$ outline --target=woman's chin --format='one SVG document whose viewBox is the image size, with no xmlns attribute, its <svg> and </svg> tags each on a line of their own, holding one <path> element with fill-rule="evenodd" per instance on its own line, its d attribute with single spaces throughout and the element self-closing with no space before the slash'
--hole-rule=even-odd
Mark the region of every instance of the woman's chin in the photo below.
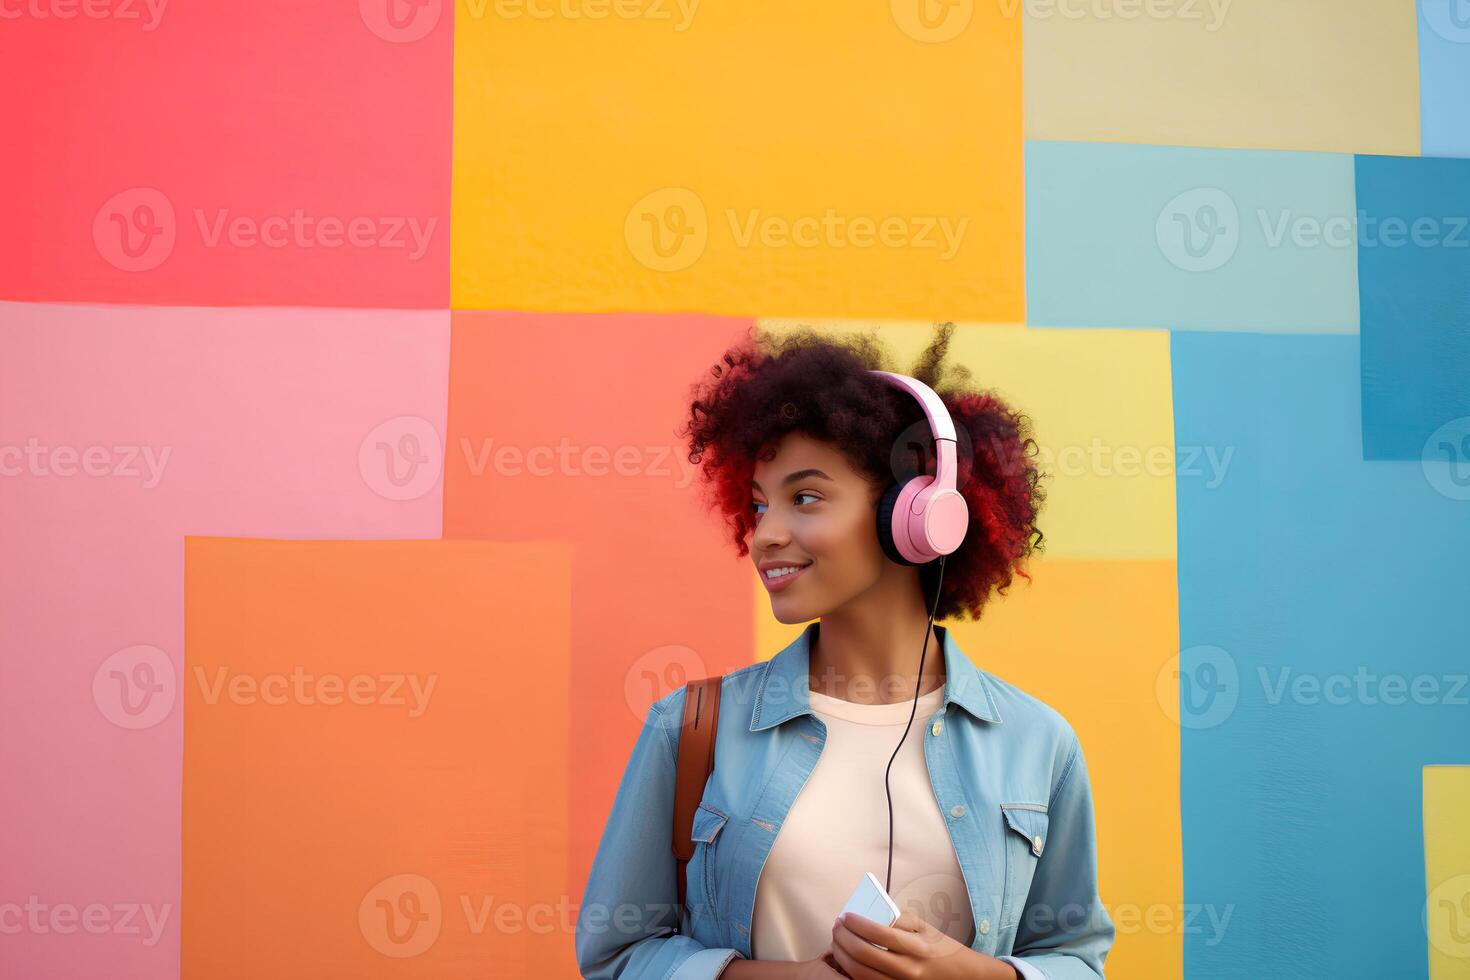
<svg viewBox="0 0 1470 980">
<path fill-rule="evenodd" d="M 799 604 L 784 600 L 779 596 L 772 596 L 771 608 L 774 618 L 784 625 L 795 625 L 805 623 L 815 617 L 807 613 Z"/>
</svg>

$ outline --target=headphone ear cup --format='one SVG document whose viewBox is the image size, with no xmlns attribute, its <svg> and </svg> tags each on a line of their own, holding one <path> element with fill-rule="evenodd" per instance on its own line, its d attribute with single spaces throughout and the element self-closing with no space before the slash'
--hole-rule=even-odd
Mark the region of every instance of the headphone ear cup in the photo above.
<svg viewBox="0 0 1470 980">
<path fill-rule="evenodd" d="M 902 490 L 902 484 L 892 483 L 886 490 L 878 503 L 876 515 L 878 541 L 886 556 L 892 561 L 900 565 L 913 566 L 919 564 L 904 557 L 898 550 L 893 538 L 893 514 L 898 497 Z"/>
</svg>

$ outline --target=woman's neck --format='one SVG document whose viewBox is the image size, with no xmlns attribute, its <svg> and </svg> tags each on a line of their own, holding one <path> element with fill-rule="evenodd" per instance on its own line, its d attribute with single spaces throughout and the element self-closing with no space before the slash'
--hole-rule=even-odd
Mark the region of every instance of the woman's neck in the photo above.
<svg viewBox="0 0 1470 980">
<path fill-rule="evenodd" d="M 928 622 L 928 611 L 920 609 L 917 621 L 911 612 L 908 616 L 833 614 L 824 617 L 813 627 L 814 635 L 809 655 L 809 689 L 844 700 L 860 703 L 891 703 L 914 698 L 922 647 Z M 923 679 L 918 685 L 918 694 L 925 695 L 945 685 L 946 668 L 939 626 L 929 630 L 928 645 L 923 657 Z"/>
</svg>

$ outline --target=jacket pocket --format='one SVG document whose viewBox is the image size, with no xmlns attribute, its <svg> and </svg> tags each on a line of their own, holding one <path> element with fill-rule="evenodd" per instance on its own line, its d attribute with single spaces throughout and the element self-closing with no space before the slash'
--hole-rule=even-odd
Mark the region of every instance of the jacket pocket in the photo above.
<svg viewBox="0 0 1470 980">
<path fill-rule="evenodd" d="M 1014 802 L 1000 804 L 1005 826 L 1006 883 L 1001 915 L 1002 928 L 1012 928 L 1020 921 L 1038 862 L 1044 851 L 1048 829 L 1047 805 L 1043 803 Z"/>
<path fill-rule="evenodd" d="M 696 809 L 692 824 L 691 839 L 695 844 L 695 851 L 688 866 L 692 870 L 697 868 L 700 880 L 698 890 L 690 886 L 691 894 L 702 896 L 703 908 L 712 912 L 714 905 L 713 868 L 713 851 L 721 831 L 728 819 L 728 814 L 707 802 L 701 801 Z"/>
</svg>

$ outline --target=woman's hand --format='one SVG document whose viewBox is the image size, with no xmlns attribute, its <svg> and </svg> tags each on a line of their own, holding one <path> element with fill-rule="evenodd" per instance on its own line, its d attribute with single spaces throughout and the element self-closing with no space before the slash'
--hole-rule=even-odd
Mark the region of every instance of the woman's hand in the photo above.
<svg viewBox="0 0 1470 980">
<path fill-rule="evenodd" d="M 1013 980 L 1019 975 L 1012 966 L 963 945 L 911 911 L 906 911 L 888 928 L 862 916 L 849 914 L 838 919 L 834 926 L 830 953 L 843 973 L 854 980 L 880 980 L 885 977 L 912 980 Z"/>
<path fill-rule="evenodd" d="M 843 975 L 836 970 L 830 951 L 814 959 L 799 961 L 756 960 L 739 957 L 731 960 L 719 975 L 719 980 L 741 980 L 745 978 L 771 978 L 775 980 L 838 980 Z"/>
<path fill-rule="evenodd" d="M 842 975 L 836 968 L 836 963 L 830 951 L 813 960 L 803 961 L 799 976 L 800 980 L 839 980 Z"/>
</svg>

